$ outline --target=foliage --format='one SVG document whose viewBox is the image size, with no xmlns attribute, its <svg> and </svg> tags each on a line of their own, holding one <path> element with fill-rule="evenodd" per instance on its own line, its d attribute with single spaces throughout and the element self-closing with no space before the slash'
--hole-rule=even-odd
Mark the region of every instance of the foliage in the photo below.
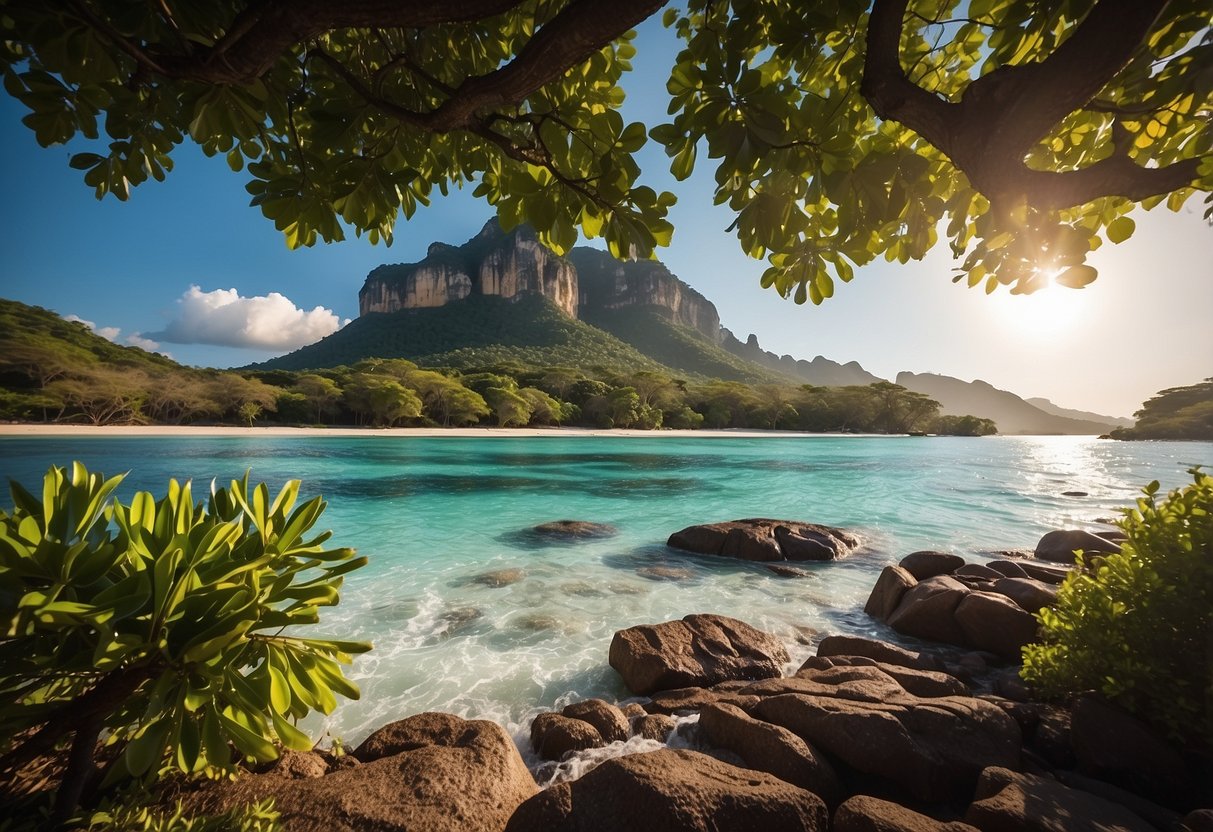
<svg viewBox="0 0 1213 832">
<path fill-rule="evenodd" d="M 1117 439 L 1174 439 L 1207 440 L 1213 439 L 1213 377 L 1194 385 L 1163 390 L 1145 403 L 1142 408 L 1134 414 L 1137 421 L 1132 428 L 1117 428 L 1110 435 Z"/>
<path fill-rule="evenodd" d="M 273 808 L 273 799 L 268 799 L 216 815 L 188 816 L 179 802 L 172 812 L 145 807 L 124 805 L 91 813 L 86 822 L 80 825 L 89 832 L 277 832 L 280 828 L 278 821 L 279 815 Z"/>
<path fill-rule="evenodd" d="M 188 773 L 230 769 L 238 759 L 267 760 L 277 757 L 276 743 L 306 751 L 312 743 L 294 723 L 312 711 L 332 712 L 338 695 L 357 699 L 358 691 L 339 668 L 370 645 L 299 636 L 296 628 L 318 622 L 320 607 L 336 605 L 343 576 L 366 563 L 349 548 L 324 548 L 331 532 L 310 533 L 326 506 L 319 496 L 298 504 L 299 481 L 288 482 L 274 498 L 264 484 L 250 487 L 247 475 L 196 503 L 189 483 L 170 482 L 164 498 L 138 491 L 127 504 L 113 496 L 123 477 L 103 478 L 76 462 L 68 469 L 51 467 L 38 497 L 12 482 L 13 509 L 0 515 L 0 736 L 5 736 L 0 771 L 13 771 L 73 735 L 68 768 L 59 790 L 59 810 L 73 807 L 94 765 L 93 748 L 100 735 L 107 749 L 104 784 L 155 776 L 164 766 Z"/>
<path fill-rule="evenodd" d="M 1041 611 L 1042 641 L 1024 648 L 1023 678 L 1045 695 L 1064 696 L 1094 689 L 1179 740 L 1213 742 L 1213 608 L 1213 477 L 1193 468 L 1193 483 L 1158 500 L 1158 482 L 1147 485 L 1135 509 L 1127 510 L 1120 524 L 1127 536 L 1120 554 L 1103 555 L 1070 576 L 1060 589 L 1056 605 Z"/>
<path fill-rule="evenodd" d="M 563 253 L 582 235 L 605 238 L 613 255 L 645 257 L 672 238 L 667 213 L 675 197 L 640 184 L 636 156 L 650 137 L 666 150 L 676 179 L 686 179 L 706 157 L 715 166 L 716 200 L 737 212 L 733 229 L 744 252 L 769 262 L 761 283 L 797 300 L 820 303 L 872 259 L 919 260 L 945 237 L 968 284 L 1030 293 L 1057 270 L 1061 284 L 1080 288 L 1096 277 L 1085 257 L 1105 240 L 1119 244 L 1135 231 L 1130 209 L 1162 203 L 1176 211 L 1197 191 L 1213 192 L 1209 108 L 1213 55 L 1206 0 L 1139 3 L 1123 0 L 1031 4 L 1007 0 L 851 0 L 829 5 L 751 0 L 694 0 L 663 15 L 685 45 L 669 73 L 669 124 L 624 123 L 620 79 L 635 53 L 628 30 L 663 6 L 661 0 L 524 3 L 477 19 L 460 5 L 373 3 L 156 6 L 151 12 L 117 0 L 62 4 L 12 0 L 6 4 L 0 61 L 6 90 L 30 110 L 24 120 L 44 147 L 82 137 L 93 141 L 70 161 L 97 195 L 127 199 L 132 186 L 172 171 L 174 149 L 188 140 L 247 175 L 252 201 L 294 247 L 343 238 L 345 228 L 390 243 L 395 223 L 429 202 L 432 193 L 466 185 L 495 208 L 506 229 L 528 220 L 548 245 Z"/>
<path fill-rule="evenodd" d="M 951 415 L 941 415 L 936 418 L 930 428 L 930 432 L 942 435 L 975 437 L 992 435 L 997 433 L 997 425 L 991 420 L 970 415 L 959 416 Z"/>
</svg>

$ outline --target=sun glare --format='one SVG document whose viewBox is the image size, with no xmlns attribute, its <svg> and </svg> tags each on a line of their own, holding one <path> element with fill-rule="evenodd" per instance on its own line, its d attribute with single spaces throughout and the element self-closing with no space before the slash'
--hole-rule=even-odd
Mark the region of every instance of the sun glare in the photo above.
<svg viewBox="0 0 1213 832">
<path fill-rule="evenodd" d="M 1082 323 L 1083 311 L 1089 304 L 1089 295 L 1082 290 L 1071 289 L 1054 283 L 1056 272 L 1047 275 L 1048 285 L 1028 295 L 1013 295 L 1004 291 L 995 292 L 992 298 L 997 308 L 997 317 L 1012 328 L 1027 335 L 1054 337 L 1065 335 Z"/>
</svg>

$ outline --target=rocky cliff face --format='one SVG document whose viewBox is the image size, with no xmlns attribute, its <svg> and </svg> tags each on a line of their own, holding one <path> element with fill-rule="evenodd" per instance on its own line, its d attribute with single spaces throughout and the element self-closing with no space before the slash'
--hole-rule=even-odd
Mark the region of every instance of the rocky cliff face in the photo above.
<svg viewBox="0 0 1213 832">
<path fill-rule="evenodd" d="M 622 262 L 601 251 L 587 248 L 578 248 L 570 252 L 569 258 L 578 271 L 582 310 L 615 309 L 630 306 L 659 306 L 675 323 L 698 331 L 716 343 L 720 343 L 723 336 L 718 312 L 713 304 L 673 274 L 663 265 L 654 261 Z"/>
<path fill-rule="evenodd" d="M 606 253 L 588 248 L 574 249 L 566 260 L 543 246 L 530 228 L 522 227 L 506 234 L 494 219 L 489 221 L 478 235 L 460 247 L 434 242 L 421 262 L 381 266 L 370 272 L 359 295 L 360 314 L 397 312 L 401 310 L 442 306 L 475 295 L 495 295 L 510 299 L 530 294 L 547 298 L 570 317 L 579 318 L 587 311 L 616 309 L 631 306 L 656 306 L 675 323 L 697 330 L 717 344 L 725 338 L 715 306 L 657 262 L 619 262 Z"/>
<path fill-rule="evenodd" d="M 380 266 L 371 272 L 359 294 L 360 314 L 442 306 L 474 295 L 495 295 L 510 299 L 530 294 L 541 294 L 570 316 L 576 317 L 578 302 L 578 276 L 572 265 L 543 246 L 529 229 L 519 228 L 508 234 L 502 232 L 495 219 L 489 222 L 476 237 L 459 247 L 436 243 L 430 246 L 426 258 L 417 263 Z"/>
</svg>

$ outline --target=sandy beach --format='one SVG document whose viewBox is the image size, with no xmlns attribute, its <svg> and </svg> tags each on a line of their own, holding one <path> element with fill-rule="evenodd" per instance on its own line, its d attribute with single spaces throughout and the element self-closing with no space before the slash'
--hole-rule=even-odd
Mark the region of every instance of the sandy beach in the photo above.
<svg viewBox="0 0 1213 832">
<path fill-rule="evenodd" d="M 0 424 L 0 437 L 212 437 L 250 438 L 265 437 L 383 437 L 387 438 L 456 437 L 511 437 L 515 438 L 554 437 L 705 438 L 802 438 L 818 436 L 837 438 L 845 436 L 877 436 L 877 434 L 817 434 L 791 431 L 719 430 L 658 430 L 596 429 L 565 427 L 531 428 L 504 428 L 482 427 L 454 428 L 395 428 L 305 427 L 167 426 L 108 426 L 49 424 Z"/>
</svg>

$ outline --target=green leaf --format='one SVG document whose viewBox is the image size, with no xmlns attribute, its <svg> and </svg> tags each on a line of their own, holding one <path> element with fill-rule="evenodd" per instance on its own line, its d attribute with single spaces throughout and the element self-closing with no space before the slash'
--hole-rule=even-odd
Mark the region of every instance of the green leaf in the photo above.
<svg viewBox="0 0 1213 832">
<path fill-rule="evenodd" d="M 1128 239 L 1135 231 L 1135 224 L 1134 220 L 1127 216 L 1121 216 L 1109 224 L 1106 229 L 1106 235 L 1109 240 L 1115 244 L 1121 243 Z"/>
</svg>

